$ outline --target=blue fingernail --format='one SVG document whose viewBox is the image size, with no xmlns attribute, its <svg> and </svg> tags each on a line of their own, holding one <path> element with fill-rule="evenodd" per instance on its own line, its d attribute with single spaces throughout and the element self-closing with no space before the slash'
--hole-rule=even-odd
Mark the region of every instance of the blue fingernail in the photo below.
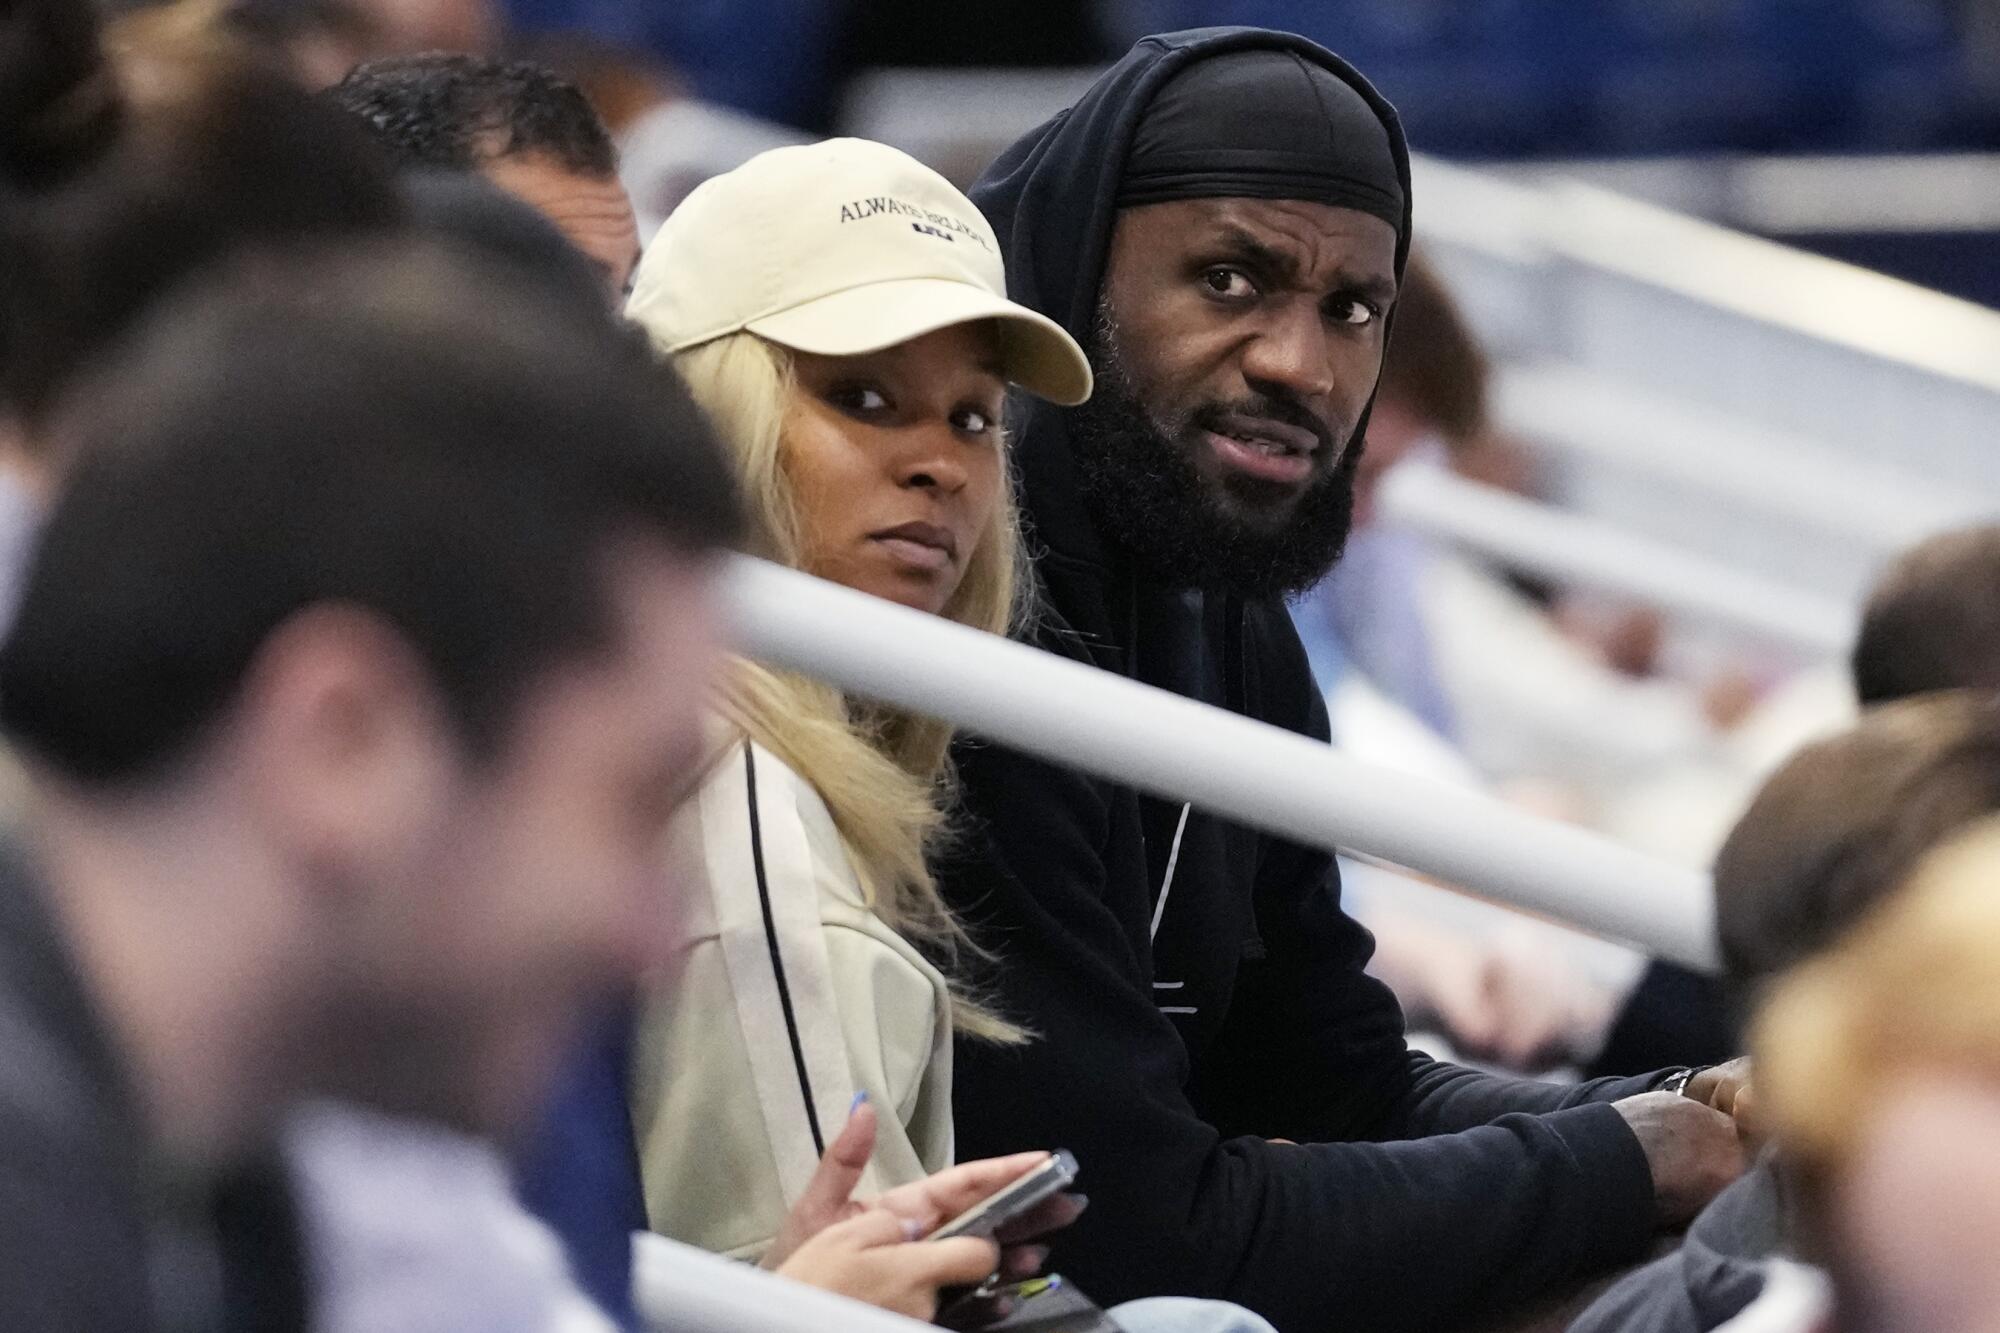
<svg viewBox="0 0 2000 1333">
<path fill-rule="evenodd" d="M 850 1105 L 849 1111 L 851 1115 L 868 1101 L 869 1095 L 865 1089 L 856 1093 Z"/>
</svg>

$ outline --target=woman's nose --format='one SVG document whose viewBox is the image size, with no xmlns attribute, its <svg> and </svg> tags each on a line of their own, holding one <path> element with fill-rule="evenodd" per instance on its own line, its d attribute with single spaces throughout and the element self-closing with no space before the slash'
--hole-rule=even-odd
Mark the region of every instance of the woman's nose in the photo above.
<svg viewBox="0 0 2000 1333">
<path fill-rule="evenodd" d="M 947 427 L 916 429 L 908 449 L 897 460 L 898 481 L 904 486 L 932 489 L 953 493 L 963 489 L 968 480 L 968 472 L 962 454 L 965 446 Z"/>
</svg>

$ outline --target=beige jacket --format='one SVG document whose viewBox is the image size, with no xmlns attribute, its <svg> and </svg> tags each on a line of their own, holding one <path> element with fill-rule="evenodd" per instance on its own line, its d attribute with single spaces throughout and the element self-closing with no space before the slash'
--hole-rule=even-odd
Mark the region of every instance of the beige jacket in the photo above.
<svg viewBox="0 0 2000 1333">
<path fill-rule="evenodd" d="M 763 747 L 740 742 L 709 776 L 678 818 L 684 939 L 677 976 L 650 994 L 641 1020 L 632 1101 L 649 1221 L 667 1237 L 719 1252 L 747 1257 L 762 1251 L 812 1174 L 824 1144 L 840 1132 L 857 1091 L 866 1090 L 880 1113 L 876 1152 L 859 1190 L 863 1197 L 940 1170 L 952 1162 L 950 1000 L 941 974 L 867 908 L 828 809 L 799 775 Z"/>
</svg>

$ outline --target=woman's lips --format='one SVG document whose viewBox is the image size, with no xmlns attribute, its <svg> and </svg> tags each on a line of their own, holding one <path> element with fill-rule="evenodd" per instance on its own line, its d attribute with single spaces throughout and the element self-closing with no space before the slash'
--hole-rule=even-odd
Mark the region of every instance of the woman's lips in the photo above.
<svg viewBox="0 0 2000 1333">
<path fill-rule="evenodd" d="M 952 560 L 950 553 L 940 547 L 901 537 L 879 536 L 873 539 L 897 561 L 914 568 L 930 571 L 941 571 L 950 567 Z"/>
<path fill-rule="evenodd" d="M 949 529 L 923 522 L 912 522 L 871 534 L 871 539 L 881 545 L 895 560 L 912 568 L 927 571 L 943 571 L 955 564 L 957 556 L 957 539 Z"/>
</svg>

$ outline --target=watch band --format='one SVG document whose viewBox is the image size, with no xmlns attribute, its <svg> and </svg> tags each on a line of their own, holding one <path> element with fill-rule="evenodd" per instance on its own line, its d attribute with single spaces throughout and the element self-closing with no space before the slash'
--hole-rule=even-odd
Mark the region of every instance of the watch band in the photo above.
<svg viewBox="0 0 2000 1333">
<path fill-rule="evenodd" d="M 1684 1096 L 1691 1080 L 1698 1074 L 1704 1071 L 1708 1066 L 1700 1067 L 1684 1067 L 1671 1072 L 1659 1086 L 1657 1090 Z"/>
</svg>

